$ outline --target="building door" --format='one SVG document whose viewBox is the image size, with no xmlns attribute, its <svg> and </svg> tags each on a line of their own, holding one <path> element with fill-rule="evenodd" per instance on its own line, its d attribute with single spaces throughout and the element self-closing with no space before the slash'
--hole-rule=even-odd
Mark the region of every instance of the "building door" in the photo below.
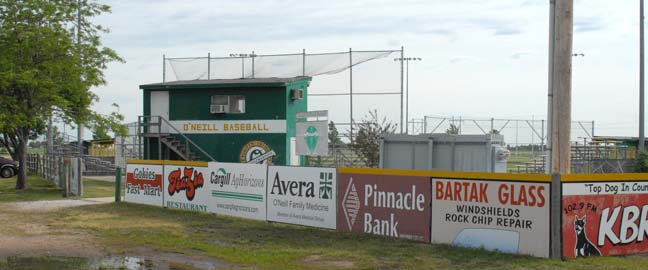
<svg viewBox="0 0 648 270">
<path fill-rule="evenodd" d="M 169 95 L 168 91 L 151 91 L 151 116 L 160 116 L 168 121 L 169 119 Z M 164 133 L 169 133 L 169 128 L 167 124 L 162 121 L 161 132 Z M 152 121 L 158 121 L 155 117 Z"/>
</svg>

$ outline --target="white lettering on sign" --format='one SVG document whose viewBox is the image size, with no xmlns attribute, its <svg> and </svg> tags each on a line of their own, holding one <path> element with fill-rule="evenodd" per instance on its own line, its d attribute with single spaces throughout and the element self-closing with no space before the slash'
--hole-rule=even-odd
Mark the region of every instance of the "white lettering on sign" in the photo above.
<svg viewBox="0 0 648 270">
<path fill-rule="evenodd" d="M 415 185 L 411 185 L 411 192 L 407 193 L 384 191 L 379 191 L 378 185 L 374 184 L 375 185 L 365 185 L 365 194 L 364 205 L 368 207 L 371 200 L 373 207 L 386 208 L 392 208 L 400 210 L 411 210 L 424 211 L 425 196 L 421 193 L 417 194 Z"/>
<path fill-rule="evenodd" d="M 611 243 L 615 245 L 620 244 L 628 244 L 632 242 L 642 242 L 645 235 L 648 235 L 648 205 L 644 205 L 641 210 L 637 206 L 631 205 L 623 208 L 623 212 L 621 212 L 623 206 L 616 206 L 610 214 L 610 207 L 602 210 L 598 238 L 598 245 L 602 247 L 605 243 L 605 238 L 608 238 Z M 616 222 L 619 221 L 620 223 L 618 234 L 614 231 Z M 621 213 L 621 220 L 618 220 L 620 213 Z M 636 224 L 638 220 L 640 224 Z"/>
</svg>

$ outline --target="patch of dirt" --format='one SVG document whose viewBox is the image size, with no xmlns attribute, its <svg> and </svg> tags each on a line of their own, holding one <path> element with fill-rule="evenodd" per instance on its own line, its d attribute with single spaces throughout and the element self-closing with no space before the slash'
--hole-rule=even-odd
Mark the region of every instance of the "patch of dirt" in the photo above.
<svg viewBox="0 0 648 270">
<path fill-rule="evenodd" d="M 112 266 L 116 268 L 139 269 L 138 267 L 128 268 L 133 265 L 150 265 L 154 269 L 198 269 L 202 270 L 217 269 L 240 269 L 239 267 L 217 259 L 206 256 L 200 252 L 193 256 L 182 254 L 157 251 L 144 247 L 133 247 L 126 244 L 123 246 L 129 250 L 118 255 L 113 252 L 121 248 L 117 246 L 103 246 L 88 230 L 79 230 L 53 225 L 59 222 L 58 218 L 63 214 L 60 209 L 109 202 L 101 199 L 83 199 L 81 200 L 65 200 L 11 203 L 0 203 L 0 247 L 0 259 L 13 257 L 26 258 L 86 258 L 92 262 L 93 270 L 102 266 Z"/>
<path fill-rule="evenodd" d="M 72 207 L 76 207 L 80 206 L 98 204 L 114 202 L 114 198 L 110 197 L 106 198 L 99 198 L 77 199 L 58 200 L 44 201 L 34 201 L 22 202 L 4 203 L 0 204 L 0 209 L 11 209 L 15 211 L 27 211 L 32 212 L 36 211 L 38 212 L 49 211 Z"/>
<path fill-rule="evenodd" d="M 100 256 L 104 254 L 103 250 L 95 244 L 94 238 L 86 233 L 69 229 L 58 229 L 50 227 L 49 224 L 56 213 L 49 212 L 32 210 L 27 211 L 22 208 L 15 208 L 13 203 L 0 205 L 0 225 L 0 257 L 20 256 Z"/>
<path fill-rule="evenodd" d="M 344 269 L 353 268 L 355 264 L 351 261 L 339 260 L 324 260 L 321 255 L 310 255 L 308 256 L 307 256 L 302 260 L 304 264 L 311 265 L 322 266 L 320 267 L 331 269 Z"/>
</svg>

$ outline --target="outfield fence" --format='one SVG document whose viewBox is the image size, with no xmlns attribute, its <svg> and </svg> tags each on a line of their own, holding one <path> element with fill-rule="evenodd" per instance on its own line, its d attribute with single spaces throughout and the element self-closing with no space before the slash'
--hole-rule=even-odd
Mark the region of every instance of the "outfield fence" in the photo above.
<svg viewBox="0 0 648 270">
<path fill-rule="evenodd" d="M 346 232 L 365 233 L 429 243 L 440 243 L 542 257 L 567 257 L 625 255 L 648 252 L 648 228 L 648 174 L 581 174 L 577 175 L 517 174 L 380 169 L 271 166 L 260 164 L 142 160 L 131 160 L 126 163 L 125 200 L 129 202 L 276 222 L 315 227 Z"/>
</svg>

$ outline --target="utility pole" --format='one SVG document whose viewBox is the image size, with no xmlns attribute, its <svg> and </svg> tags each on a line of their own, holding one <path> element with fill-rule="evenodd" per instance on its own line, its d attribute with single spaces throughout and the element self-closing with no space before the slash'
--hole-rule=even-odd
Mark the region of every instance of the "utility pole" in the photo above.
<svg viewBox="0 0 648 270">
<path fill-rule="evenodd" d="M 553 63 L 554 37 L 553 39 L 555 24 L 555 0 L 550 0 L 549 31 L 548 66 L 548 93 L 547 100 L 548 98 L 547 117 L 547 127 L 545 161 L 545 173 L 551 173 L 551 163 L 552 131 L 552 127 L 553 91 Z"/>
<path fill-rule="evenodd" d="M 81 120 L 79 119 L 77 125 L 77 130 L 78 154 L 79 154 L 77 171 L 78 179 L 79 196 L 83 195 L 83 183 L 82 178 L 83 168 L 82 163 L 83 165 L 83 125 Z M 78 4 L 77 11 L 77 46 L 80 46 L 81 40 L 81 7 L 82 1 L 78 0 L 77 3 Z M 80 109 L 77 113 L 79 118 L 81 113 Z"/>
<path fill-rule="evenodd" d="M 638 147 L 639 151 L 643 151 L 645 146 L 644 121 L 644 116 L 645 112 L 644 101 L 645 98 L 644 93 L 644 14 L 644 1 L 640 0 L 640 55 L 640 66 L 639 70 L 640 76 L 640 90 L 639 101 L 640 105 L 639 112 L 639 138 Z"/>
<path fill-rule="evenodd" d="M 550 40 L 553 44 L 552 55 L 551 92 L 551 109 L 549 112 L 551 116 L 551 172 L 565 174 L 570 173 L 571 153 L 570 139 L 571 125 L 571 93 L 572 59 L 573 21 L 573 0 L 561 0 L 555 2 L 553 15 L 554 19 L 553 34 Z"/>
</svg>

